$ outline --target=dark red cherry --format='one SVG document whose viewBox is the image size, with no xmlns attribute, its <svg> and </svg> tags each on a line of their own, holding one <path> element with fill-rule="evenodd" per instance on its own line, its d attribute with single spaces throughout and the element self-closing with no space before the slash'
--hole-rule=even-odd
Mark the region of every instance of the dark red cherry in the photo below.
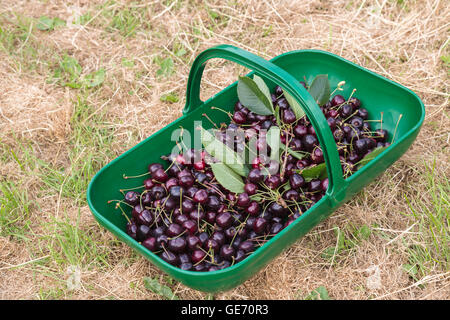
<svg viewBox="0 0 450 320">
<path fill-rule="evenodd" d="M 284 94 L 282 93 L 284 93 L 282 88 L 278 85 L 276 85 L 274 89 L 275 95 L 278 97 L 282 95 Z"/>
<path fill-rule="evenodd" d="M 135 220 L 137 220 L 139 216 L 144 209 L 140 204 L 133 206 L 133 210 L 131 210 L 131 214 Z"/>
<path fill-rule="evenodd" d="M 255 223 L 253 226 L 253 230 L 257 233 L 259 234 L 264 232 L 266 229 L 267 224 L 267 220 L 265 218 L 259 217 L 257 219 L 256 217 Z"/>
<path fill-rule="evenodd" d="M 297 189 L 302 187 L 305 186 L 305 179 L 300 174 L 296 173 L 294 173 L 294 174 L 290 176 L 289 180 L 291 188 L 293 189 Z"/>
<path fill-rule="evenodd" d="M 152 199 L 153 201 L 151 194 L 148 192 L 143 192 L 141 195 L 141 201 L 143 206 L 149 206 L 149 208 L 152 204 Z"/>
<path fill-rule="evenodd" d="M 314 164 L 319 164 L 323 162 L 324 162 L 324 156 L 322 150 L 320 148 L 316 148 L 312 151 L 311 155 L 311 159 Z"/>
<path fill-rule="evenodd" d="M 178 179 L 174 177 L 169 178 L 165 183 L 165 186 L 168 191 L 171 187 L 179 185 L 178 184 Z"/>
<path fill-rule="evenodd" d="M 198 161 L 193 164 L 193 166 L 196 170 L 201 171 L 205 169 L 206 167 L 206 163 L 203 161 Z M 198 177 L 197 178 L 198 180 Z"/>
<path fill-rule="evenodd" d="M 374 138 L 378 141 L 385 142 L 388 136 L 388 134 L 387 130 L 383 129 L 378 129 L 376 130 L 375 131 Z"/>
<path fill-rule="evenodd" d="M 287 162 L 285 169 L 285 174 L 289 177 L 293 174 L 294 174 L 296 169 L 297 169 L 295 164 L 293 163 L 291 163 Z"/>
<path fill-rule="evenodd" d="M 360 108 L 361 104 L 361 102 L 358 98 L 354 97 L 353 97 L 349 99 L 349 103 L 353 105 L 354 108 L 356 109 Z"/>
<path fill-rule="evenodd" d="M 175 162 L 173 165 L 168 168 L 167 173 L 172 177 L 177 177 L 178 173 L 181 172 L 182 168 L 184 168 L 184 166 Z"/>
<path fill-rule="evenodd" d="M 180 269 L 187 271 L 191 270 L 193 268 L 193 264 L 190 262 L 184 262 L 180 264 Z"/>
<path fill-rule="evenodd" d="M 321 183 L 321 187 L 322 191 L 325 191 L 323 192 L 327 191 L 329 184 L 329 180 L 330 179 L 326 178 L 322 180 Z"/>
<path fill-rule="evenodd" d="M 258 183 L 262 181 L 263 180 L 263 176 L 260 170 L 261 169 L 253 169 L 249 171 L 248 177 L 247 177 L 250 182 L 254 183 Z"/>
<path fill-rule="evenodd" d="M 333 109 L 330 109 L 326 114 L 327 117 L 330 118 L 334 118 L 338 117 L 339 114 L 337 110 Z"/>
<path fill-rule="evenodd" d="M 215 252 L 218 252 L 220 249 L 220 245 L 214 240 L 210 238 L 211 239 L 208 239 L 204 245 L 204 249 L 207 251 L 211 249 Z"/>
<path fill-rule="evenodd" d="M 266 130 L 268 130 L 272 125 L 272 121 L 268 120 L 266 120 L 262 122 L 261 125 L 261 129 Z"/>
<path fill-rule="evenodd" d="M 125 195 L 125 202 L 131 205 L 135 205 L 139 203 L 139 194 L 137 192 L 133 191 L 128 191 Z"/>
<path fill-rule="evenodd" d="M 185 193 L 185 189 L 183 187 L 176 185 L 175 185 L 170 188 L 169 189 L 169 195 L 177 200 L 179 200 Z"/>
<path fill-rule="evenodd" d="M 167 195 L 166 189 L 160 185 L 155 185 L 149 192 L 151 196 L 154 200 L 158 200 L 161 199 Z"/>
<path fill-rule="evenodd" d="M 236 228 L 233 226 L 232 226 L 228 228 L 223 232 L 225 233 L 223 233 L 228 240 L 235 238 L 235 236 L 237 232 Z"/>
<path fill-rule="evenodd" d="M 197 236 L 193 235 L 188 235 L 186 238 L 187 247 L 191 250 L 194 250 L 198 248 L 199 245 L 200 247 L 200 240 Z"/>
<path fill-rule="evenodd" d="M 308 151 L 312 151 L 314 147 L 318 144 L 318 140 L 317 139 L 314 135 L 308 134 L 309 135 L 305 135 L 302 139 L 302 141 L 304 148 Z"/>
<path fill-rule="evenodd" d="M 306 158 L 302 158 L 304 159 L 299 159 L 296 163 L 296 167 L 299 169 L 303 169 L 309 166 L 312 163 Z"/>
<path fill-rule="evenodd" d="M 301 139 L 297 138 L 292 138 L 289 144 L 289 147 L 294 151 L 300 151 L 302 148 L 302 144 Z"/>
<path fill-rule="evenodd" d="M 252 161 L 252 168 L 257 169 L 258 169 L 262 166 L 262 162 L 260 157 L 255 157 Z"/>
<path fill-rule="evenodd" d="M 150 237 L 148 238 L 142 242 L 142 245 L 149 250 L 153 252 L 158 250 L 157 247 L 156 238 L 154 237 Z"/>
<path fill-rule="evenodd" d="M 350 120 L 349 123 L 354 127 L 360 129 L 362 129 L 363 125 L 363 119 L 361 117 L 357 116 L 353 116 Z"/>
<path fill-rule="evenodd" d="M 321 180 L 317 179 L 313 179 L 309 182 L 308 186 L 308 190 L 311 192 L 316 192 L 321 190 Z"/>
<path fill-rule="evenodd" d="M 348 161 L 353 164 L 355 164 L 361 159 L 361 155 L 355 152 L 353 152 L 348 155 Z"/>
<path fill-rule="evenodd" d="M 192 269 L 194 271 L 199 272 L 203 272 L 208 271 L 206 267 L 206 264 L 202 262 L 198 263 L 200 264 L 193 264 Z"/>
<path fill-rule="evenodd" d="M 132 222 L 131 223 L 127 223 L 126 230 L 127 234 L 132 238 L 136 240 L 137 238 L 137 230 L 138 228 L 136 224 Z"/>
<path fill-rule="evenodd" d="M 247 253 L 246 255 L 245 251 L 241 250 L 237 250 L 235 256 L 235 261 L 238 262 L 242 261 L 243 260 L 247 257 Z"/>
<path fill-rule="evenodd" d="M 364 138 L 360 139 L 359 139 L 354 142 L 353 146 L 356 153 L 360 155 L 364 155 L 368 150 L 367 140 Z"/>
<path fill-rule="evenodd" d="M 208 193 L 205 189 L 201 189 L 197 191 L 194 196 L 193 199 L 194 202 L 202 204 L 206 203 L 208 199 Z"/>
<path fill-rule="evenodd" d="M 299 193 L 295 190 L 291 189 L 287 191 L 283 194 L 284 199 L 294 201 L 296 202 L 299 201 L 300 197 Z"/>
<path fill-rule="evenodd" d="M 277 189 L 280 186 L 281 182 L 280 176 L 276 175 L 271 175 L 266 178 L 264 182 L 268 188 L 272 189 L 273 190 Z"/>
<path fill-rule="evenodd" d="M 336 123 L 336 119 L 332 117 L 328 117 L 330 118 L 327 118 L 327 121 L 328 125 L 332 131 L 336 129 L 337 124 Z"/>
<path fill-rule="evenodd" d="M 191 235 L 195 234 L 197 232 L 198 228 L 197 222 L 189 219 L 184 222 L 183 222 L 182 226 L 186 231 L 187 229 L 188 234 Z"/>
<path fill-rule="evenodd" d="M 195 181 L 191 174 L 189 172 L 189 175 L 183 175 L 180 177 L 179 175 L 179 182 L 178 182 L 180 186 L 182 186 L 186 188 L 192 187 Z"/>
<path fill-rule="evenodd" d="M 282 97 L 278 99 L 277 100 L 277 104 L 281 110 L 285 110 L 290 107 L 289 106 L 289 105 L 286 99 L 287 98 Z"/>
<path fill-rule="evenodd" d="M 253 251 L 254 251 L 254 246 L 253 242 L 249 241 L 243 241 L 245 242 L 241 242 L 240 246 L 239 244 L 239 249 L 244 251 L 245 253 L 249 253 Z"/>
<path fill-rule="evenodd" d="M 145 209 L 138 215 L 137 221 L 139 224 L 143 224 L 149 226 L 154 222 L 154 217 L 152 213 L 149 210 Z"/>
<path fill-rule="evenodd" d="M 205 215 L 205 221 L 211 224 L 214 224 L 217 214 L 215 211 L 207 211 Z"/>
<path fill-rule="evenodd" d="M 236 194 L 232 193 L 228 193 L 227 195 L 226 193 L 226 198 L 229 202 L 234 203 L 237 201 L 237 197 Z"/>
<path fill-rule="evenodd" d="M 152 173 L 152 178 L 157 181 L 163 183 L 167 181 L 169 177 L 168 176 L 164 169 L 160 168 L 158 169 Z"/>
<path fill-rule="evenodd" d="M 150 163 L 148 167 L 148 171 L 152 174 L 158 170 L 161 169 L 163 169 L 163 165 L 159 163 Z"/>
<path fill-rule="evenodd" d="M 209 196 L 206 203 L 206 207 L 210 209 L 211 210 L 218 210 L 220 206 L 221 203 L 218 197 L 214 195 L 210 195 L 212 196 Z"/>
<path fill-rule="evenodd" d="M 151 230 L 151 235 L 156 238 L 157 238 L 161 235 L 165 234 L 165 232 L 167 229 L 168 228 L 164 225 L 162 226 L 156 227 L 155 229 Z"/>
<path fill-rule="evenodd" d="M 238 124 L 242 124 L 246 123 L 247 119 L 247 117 L 245 113 L 241 111 L 236 111 L 233 115 L 233 121 Z"/>
<path fill-rule="evenodd" d="M 253 183 L 249 182 L 244 185 L 244 191 L 249 195 L 254 195 L 258 189 L 257 185 Z"/>
<path fill-rule="evenodd" d="M 249 215 L 254 216 L 258 215 L 260 212 L 260 206 L 258 202 L 254 201 L 253 200 L 245 210 Z"/>
<path fill-rule="evenodd" d="M 234 220 L 231 214 L 227 211 L 224 212 L 217 215 L 216 220 L 217 225 L 223 228 L 227 228 L 231 226 Z"/>
<path fill-rule="evenodd" d="M 294 135 L 299 138 L 303 138 L 307 133 L 308 135 L 308 129 L 305 125 L 301 124 L 297 124 L 294 128 Z"/>
<path fill-rule="evenodd" d="M 346 101 L 344 97 L 341 95 L 338 94 L 334 96 L 331 100 L 331 104 L 332 106 L 336 106 L 340 105 Z"/>
<path fill-rule="evenodd" d="M 179 179 L 184 176 L 192 176 L 191 171 L 189 169 L 185 168 L 184 169 L 179 172 L 178 171 L 177 178 Z"/>
<path fill-rule="evenodd" d="M 278 217 L 282 217 L 286 214 L 286 210 L 283 206 L 276 202 L 274 202 L 269 206 L 268 211 L 271 213 L 275 216 Z"/>
<path fill-rule="evenodd" d="M 333 131 L 333 136 L 336 142 L 339 142 L 344 138 L 345 134 L 343 130 L 339 128 L 338 128 Z"/>
<path fill-rule="evenodd" d="M 282 223 L 276 223 L 272 224 L 272 225 L 270 229 L 270 234 L 278 234 L 284 227 Z"/>
<path fill-rule="evenodd" d="M 183 231 L 183 227 L 176 223 L 173 223 L 169 225 L 166 231 L 167 236 L 171 237 L 175 237 L 182 233 Z"/>
<path fill-rule="evenodd" d="M 195 194 L 199 189 L 197 187 L 193 186 L 188 188 L 187 188 L 184 194 L 186 196 L 189 198 L 193 198 Z"/>
<path fill-rule="evenodd" d="M 353 107 L 349 104 L 345 104 L 341 106 L 339 111 L 341 116 L 345 119 L 351 116 L 353 112 Z"/>
<path fill-rule="evenodd" d="M 168 245 L 168 249 L 174 252 L 179 253 L 184 251 L 186 247 L 187 244 L 185 238 L 183 237 L 176 237 L 178 238 L 171 239 L 169 240 Z"/>
<path fill-rule="evenodd" d="M 155 186 L 155 182 L 151 179 L 148 179 L 144 180 L 144 185 L 145 189 L 149 190 L 150 189 L 154 186 Z"/>
<path fill-rule="evenodd" d="M 186 214 L 180 214 L 175 216 L 173 221 L 178 224 L 181 225 L 186 221 L 189 220 L 189 216 Z"/>
<path fill-rule="evenodd" d="M 215 240 L 219 245 L 223 245 L 225 242 L 225 234 L 223 232 L 219 231 L 215 231 L 211 234 L 210 239 L 211 239 Z"/>
<path fill-rule="evenodd" d="M 178 259 L 178 255 L 177 255 L 172 252 L 167 250 L 162 252 L 161 257 L 162 259 L 172 265 L 177 265 L 179 261 Z"/>
<path fill-rule="evenodd" d="M 139 225 L 137 229 L 136 236 L 137 234 L 137 240 L 142 242 L 150 236 L 150 230 L 149 226 L 145 225 Z"/>
<path fill-rule="evenodd" d="M 284 123 L 289 124 L 294 123 L 296 121 L 296 117 L 294 112 L 290 109 L 286 109 L 282 111 L 282 120 Z"/>
<path fill-rule="evenodd" d="M 235 254 L 235 250 L 232 246 L 228 245 L 223 245 L 220 249 L 220 255 L 223 259 L 227 260 L 231 260 L 234 254 Z"/>
<path fill-rule="evenodd" d="M 239 193 L 236 204 L 241 207 L 246 207 L 250 204 L 250 200 L 249 195 L 245 192 L 240 194 Z"/>
<path fill-rule="evenodd" d="M 248 122 L 252 123 L 257 121 L 256 114 L 253 112 L 251 111 L 246 115 L 247 119 L 246 118 L 247 122 Z"/>
<path fill-rule="evenodd" d="M 364 108 L 362 108 L 358 109 L 358 111 L 357 116 L 361 117 L 363 120 L 367 120 L 368 118 L 368 110 Z"/>
<path fill-rule="evenodd" d="M 188 199 L 183 199 L 182 204 L 182 208 L 181 206 L 182 211 L 183 212 L 181 213 L 188 214 L 193 211 L 196 206 L 196 205 L 192 200 Z"/>
</svg>

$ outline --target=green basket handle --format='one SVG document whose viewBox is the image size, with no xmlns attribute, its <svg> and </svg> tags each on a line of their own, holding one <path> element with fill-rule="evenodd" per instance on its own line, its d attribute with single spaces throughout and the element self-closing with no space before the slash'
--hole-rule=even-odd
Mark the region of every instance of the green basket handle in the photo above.
<svg viewBox="0 0 450 320">
<path fill-rule="evenodd" d="M 213 58 L 222 58 L 239 64 L 247 68 L 252 70 L 260 76 L 269 80 L 279 85 L 288 92 L 299 102 L 309 119 L 314 128 L 320 144 L 322 147 L 328 175 L 329 179 L 329 186 L 327 193 L 332 201 L 332 205 L 336 204 L 345 198 L 346 182 L 344 178 L 336 145 L 334 138 L 326 120 L 322 112 L 313 98 L 303 86 L 290 74 L 283 69 L 268 61 L 254 54 L 239 48 L 229 45 L 219 45 L 208 49 L 199 54 L 193 63 L 187 84 L 186 103 L 183 113 L 186 114 L 193 111 L 204 103 L 200 98 L 200 87 L 202 75 L 207 61 Z"/>
</svg>

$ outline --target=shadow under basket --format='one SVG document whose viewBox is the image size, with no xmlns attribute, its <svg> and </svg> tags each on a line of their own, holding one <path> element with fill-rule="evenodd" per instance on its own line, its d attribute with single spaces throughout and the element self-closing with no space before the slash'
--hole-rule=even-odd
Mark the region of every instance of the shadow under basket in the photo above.
<svg viewBox="0 0 450 320">
<path fill-rule="evenodd" d="M 152 135 L 105 166 L 94 176 L 88 188 L 87 199 L 90 208 L 97 221 L 119 239 L 140 253 L 158 268 L 190 288 L 206 292 L 218 292 L 232 289 L 253 276 L 273 259 L 305 234 L 382 173 L 393 163 L 406 152 L 415 139 L 423 122 L 425 114 L 423 103 L 414 92 L 379 75 L 331 53 L 315 50 L 301 50 L 284 53 L 268 61 L 256 55 L 230 45 L 220 45 L 206 50 L 199 55 L 194 62 L 190 72 L 187 86 L 186 105 L 181 117 Z M 210 108 L 214 106 L 232 112 L 235 103 L 238 99 L 236 90 L 237 81 L 205 102 L 201 101 L 199 93 L 202 74 L 207 61 L 212 58 L 220 58 L 235 62 L 253 71 L 249 75 L 255 74 L 263 78 L 272 91 L 277 84 L 290 93 L 301 105 L 314 128 L 323 151 L 330 185 L 325 195 L 313 206 L 293 222 L 242 261 L 222 270 L 207 272 L 185 271 L 169 264 L 126 234 L 126 218 L 107 200 L 123 198 L 119 190 L 137 186 L 136 179 L 123 179 L 123 174 L 136 175 L 147 171 L 148 165 L 153 162 L 165 163 L 159 156 L 171 153 L 175 143 L 171 138 L 172 132 L 181 127 L 194 135 L 195 122 L 205 120 L 202 114 L 206 113 L 216 123 L 229 123 L 228 115 Z M 332 88 L 336 87 L 340 81 L 345 80 L 345 90 L 339 93 L 348 97 L 353 89 L 357 89 L 355 96 L 359 98 L 369 113 L 369 119 L 378 119 L 383 111 L 383 129 L 387 129 L 391 136 L 395 129 L 396 134 L 394 142 L 379 155 L 348 178 L 344 179 L 336 144 L 326 120 L 315 100 L 298 82 L 305 79 L 309 82 L 318 74 L 327 74 Z M 208 121 L 202 121 L 203 128 L 208 129 L 213 125 Z M 381 123 L 373 121 L 372 130 L 380 128 Z"/>
</svg>

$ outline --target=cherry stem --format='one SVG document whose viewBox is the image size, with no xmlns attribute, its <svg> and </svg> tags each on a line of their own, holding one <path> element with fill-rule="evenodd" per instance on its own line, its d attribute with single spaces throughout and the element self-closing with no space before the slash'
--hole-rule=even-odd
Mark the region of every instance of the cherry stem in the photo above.
<svg viewBox="0 0 450 320">
<path fill-rule="evenodd" d="M 108 202 L 108 204 L 112 202 L 115 202 L 122 203 L 132 208 L 133 208 L 133 206 L 127 203 L 122 200 L 118 200 L 114 199 L 112 200 L 108 200 L 107 204 Z"/>
<path fill-rule="evenodd" d="M 395 128 L 393 136 L 391 141 L 391 145 L 394 142 L 398 126 L 400 121 L 403 116 L 403 114 L 400 114 Z"/>
<path fill-rule="evenodd" d="M 181 236 L 188 231 L 187 230 L 186 228 L 185 230 L 176 236 L 168 238 L 168 240 L 172 240 L 177 238 Z"/>
<path fill-rule="evenodd" d="M 352 98 L 353 94 L 358 90 L 355 88 L 354 88 L 351 93 L 347 101 L 348 101 Z"/>
<path fill-rule="evenodd" d="M 219 128 L 216 123 L 211 120 L 209 116 L 205 113 L 204 113 L 201 115 L 208 119 L 210 123 L 211 122 L 218 130 Z"/>
<path fill-rule="evenodd" d="M 231 113 L 220 108 L 216 107 L 211 107 L 211 110 L 217 110 L 221 111 L 229 116 L 231 120 L 233 120 L 232 117 Z"/>
<path fill-rule="evenodd" d="M 131 224 L 131 221 L 122 208 L 121 209 L 120 203 L 117 203 L 116 206 L 116 210 L 118 207 L 121 211 L 123 215 L 126 219 L 128 222 L 129 223 Z"/>
<path fill-rule="evenodd" d="M 124 174 L 123 173 L 123 177 L 124 179 L 137 178 L 142 177 L 150 174 L 150 172 L 146 172 L 146 173 L 134 176 L 127 176 Z"/>
<path fill-rule="evenodd" d="M 139 186 L 131 188 L 124 189 L 120 189 L 119 192 L 124 193 L 124 191 L 136 190 L 137 189 L 143 188 L 146 186 L 142 185 L 140 186 Z"/>
</svg>

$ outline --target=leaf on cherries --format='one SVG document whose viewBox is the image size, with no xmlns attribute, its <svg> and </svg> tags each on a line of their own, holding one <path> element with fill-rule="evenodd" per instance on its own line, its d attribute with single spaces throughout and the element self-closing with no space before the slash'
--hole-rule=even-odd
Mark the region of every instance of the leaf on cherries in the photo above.
<svg viewBox="0 0 450 320">
<path fill-rule="evenodd" d="M 210 132 L 201 127 L 199 127 L 201 131 L 201 141 L 207 153 L 219 161 L 225 164 L 238 174 L 242 176 L 247 176 L 248 172 L 248 168 L 246 167 L 243 159 L 233 150 L 225 144 L 219 140 Z"/>
<path fill-rule="evenodd" d="M 258 84 L 252 79 L 246 76 L 242 76 L 244 77 L 239 77 L 237 88 L 237 94 L 240 102 L 251 111 L 257 114 L 262 115 L 273 115 L 274 113 L 272 102 L 258 86 Z"/>
<path fill-rule="evenodd" d="M 210 165 L 213 173 L 217 181 L 226 189 L 234 193 L 239 194 L 244 192 L 244 184 L 241 177 L 233 170 L 229 167 L 223 163 L 219 162 L 215 163 L 211 163 Z"/>
<path fill-rule="evenodd" d="M 318 74 L 313 80 L 311 84 L 308 89 L 308 91 L 310 94 L 318 104 L 320 106 L 321 106 L 327 103 L 330 98 L 331 92 L 330 85 L 327 74 Z"/>
</svg>

